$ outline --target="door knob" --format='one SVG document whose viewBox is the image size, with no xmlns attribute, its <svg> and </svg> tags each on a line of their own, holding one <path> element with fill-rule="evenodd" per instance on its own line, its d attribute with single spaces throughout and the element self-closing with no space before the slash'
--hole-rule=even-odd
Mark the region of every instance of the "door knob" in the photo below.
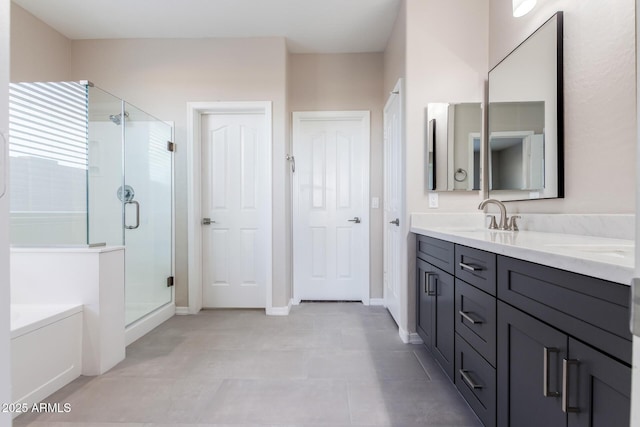
<svg viewBox="0 0 640 427">
<path fill-rule="evenodd" d="M 360 218 L 356 216 L 357 217 L 353 217 L 355 218 L 347 220 L 350 222 L 353 222 L 357 224 L 357 223 L 361 223 L 361 219 Z"/>
<path fill-rule="evenodd" d="M 201 222 L 202 225 L 209 225 L 213 223 L 215 223 L 215 221 L 213 221 L 209 218 L 203 218 Z"/>
<path fill-rule="evenodd" d="M 399 226 L 399 218 L 397 218 L 393 221 L 388 222 L 391 224 L 396 224 L 394 225 Z"/>
</svg>

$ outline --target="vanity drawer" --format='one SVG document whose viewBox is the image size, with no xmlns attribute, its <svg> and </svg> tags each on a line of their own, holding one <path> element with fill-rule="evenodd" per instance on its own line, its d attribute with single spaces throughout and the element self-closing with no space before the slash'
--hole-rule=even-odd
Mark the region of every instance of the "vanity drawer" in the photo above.
<svg viewBox="0 0 640 427">
<path fill-rule="evenodd" d="M 456 278 L 455 299 L 455 330 L 461 336 L 493 366 L 495 367 L 496 363 L 496 298 Z"/>
<path fill-rule="evenodd" d="M 488 252 L 460 245 L 455 245 L 455 276 L 475 286 L 492 295 L 496 296 L 496 255 Z"/>
<path fill-rule="evenodd" d="M 417 257 L 435 266 L 448 273 L 453 275 L 454 271 L 454 244 L 452 243 L 430 237 L 419 235 L 417 237 Z"/>
<path fill-rule="evenodd" d="M 628 286 L 503 256 L 498 256 L 497 264 L 498 298 L 563 331 L 629 364 L 631 363 L 631 334 L 629 328 L 629 306 L 630 290 Z"/>
<path fill-rule="evenodd" d="M 496 370 L 458 334 L 456 334 L 456 346 L 455 385 L 476 414 L 485 426 L 495 426 L 496 422 Z"/>
</svg>

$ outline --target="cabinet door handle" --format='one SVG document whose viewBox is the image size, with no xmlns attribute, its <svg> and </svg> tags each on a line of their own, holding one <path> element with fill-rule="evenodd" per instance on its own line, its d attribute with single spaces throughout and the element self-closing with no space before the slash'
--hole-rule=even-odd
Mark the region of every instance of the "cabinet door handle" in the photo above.
<svg viewBox="0 0 640 427">
<path fill-rule="evenodd" d="M 481 320 L 477 319 L 475 319 L 469 315 L 469 312 L 465 312 L 461 310 L 459 310 L 459 315 L 460 315 L 465 319 L 471 323 L 474 324 L 480 324 L 485 323 Z"/>
<path fill-rule="evenodd" d="M 437 274 L 430 272 L 426 272 L 425 275 L 425 292 L 426 292 L 428 296 L 435 296 L 437 293 L 437 284 L 434 285 L 434 289 L 431 288 L 431 281 L 430 279 L 433 275 L 433 277 L 437 278 Z"/>
<path fill-rule="evenodd" d="M 559 349 L 555 348 L 544 347 L 543 350 L 543 397 L 556 397 L 560 396 L 560 392 L 556 391 L 549 391 L 549 357 L 550 353 L 559 353 Z"/>
<path fill-rule="evenodd" d="M 580 412 L 579 407 L 574 407 L 570 406 L 569 397 L 570 370 L 571 365 L 578 367 L 580 361 L 576 360 L 563 359 L 563 380 L 562 403 L 562 408 L 563 412 L 568 413 L 575 413 Z"/>
<path fill-rule="evenodd" d="M 429 272 L 425 272 L 424 275 L 424 293 L 431 295 L 430 292 L 430 284 L 429 286 L 430 277 L 434 274 L 430 272 Z"/>
<path fill-rule="evenodd" d="M 469 271 L 475 272 L 476 271 L 482 271 L 483 269 L 483 268 L 479 266 L 475 266 L 467 264 L 463 262 L 460 262 L 459 265 L 460 267 Z"/>
<path fill-rule="evenodd" d="M 482 385 L 475 383 L 469 375 L 467 370 L 461 369 L 460 368 L 459 372 L 465 382 L 473 389 L 482 389 L 484 385 Z"/>
</svg>

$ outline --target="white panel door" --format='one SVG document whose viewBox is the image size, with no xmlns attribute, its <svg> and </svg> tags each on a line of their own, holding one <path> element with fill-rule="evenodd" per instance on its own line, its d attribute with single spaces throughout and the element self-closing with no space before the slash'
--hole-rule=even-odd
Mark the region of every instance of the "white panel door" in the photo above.
<svg viewBox="0 0 640 427">
<path fill-rule="evenodd" d="M 265 114 L 209 114 L 202 117 L 202 206 L 203 224 L 202 228 L 203 278 L 203 307 L 266 307 L 266 228 L 264 206 L 265 186 L 268 182 L 267 171 L 268 148 L 264 134 L 265 126 Z"/>
<path fill-rule="evenodd" d="M 294 113 L 293 130 L 293 148 L 296 165 L 293 196 L 294 210 L 294 297 L 295 301 L 308 300 L 357 300 L 369 303 L 369 222 L 368 218 L 369 112 L 312 112 L 308 113 Z"/>
<path fill-rule="evenodd" d="M 395 319 L 396 323 L 400 324 L 400 290 L 401 276 L 402 230 L 400 222 L 402 218 L 402 122 L 401 114 L 402 105 L 400 84 L 398 84 L 388 100 L 384 110 L 384 245 L 384 304 Z"/>
</svg>

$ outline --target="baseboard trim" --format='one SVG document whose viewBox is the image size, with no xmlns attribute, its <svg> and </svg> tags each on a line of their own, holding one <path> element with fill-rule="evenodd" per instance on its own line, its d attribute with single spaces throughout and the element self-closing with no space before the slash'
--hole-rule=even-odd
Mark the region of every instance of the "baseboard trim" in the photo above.
<svg viewBox="0 0 640 427">
<path fill-rule="evenodd" d="M 404 330 L 403 328 L 399 327 L 399 335 L 404 344 L 423 344 L 423 341 L 417 333 L 410 333 Z"/>
<path fill-rule="evenodd" d="M 382 298 L 370 298 L 369 303 L 370 306 L 384 306 L 384 299 Z"/>
<path fill-rule="evenodd" d="M 190 315 L 189 307 L 176 307 L 175 315 Z"/>
<path fill-rule="evenodd" d="M 288 306 L 280 307 L 272 307 L 266 308 L 266 315 L 271 316 L 288 316 L 290 312 L 293 302 L 292 298 L 287 305 Z"/>
<path fill-rule="evenodd" d="M 172 303 L 171 303 L 160 308 L 125 328 L 125 345 L 127 346 L 134 342 L 149 332 L 175 315 L 176 306 Z"/>
<path fill-rule="evenodd" d="M 410 333 L 409 336 L 409 344 L 422 344 L 424 343 L 421 337 L 416 333 Z"/>
</svg>

